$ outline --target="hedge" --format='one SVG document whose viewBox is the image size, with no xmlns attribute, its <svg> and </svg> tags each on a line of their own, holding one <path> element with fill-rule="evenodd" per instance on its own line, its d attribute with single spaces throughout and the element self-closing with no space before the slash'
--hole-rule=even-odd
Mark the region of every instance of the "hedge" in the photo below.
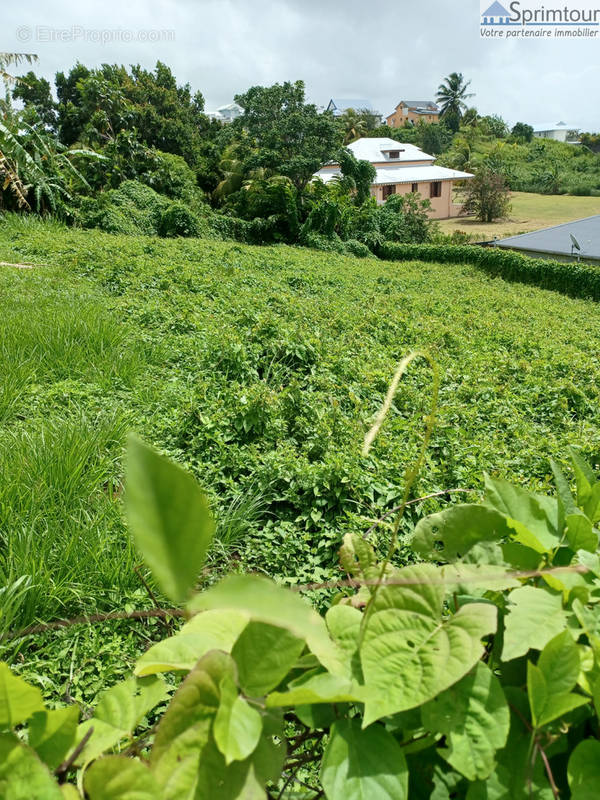
<svg viewBox="0 0 600 800">
<path fill-rule="evenodd" d="M 471 246 L 467 245 L 455 246 L 428 244 L 402 244 L 385 241 L 378 249 L 377 255 L 383 259 L 393 261 L 412 260 L 431 261 L 439 263 L 450 263 L 471 264 L 494 276 L 559 292 L 577 298 L 600 300 L 600 268 L 572 263 L 532 258 L 513 251 L 507 251 L 492 247 Z"/>
</svg>

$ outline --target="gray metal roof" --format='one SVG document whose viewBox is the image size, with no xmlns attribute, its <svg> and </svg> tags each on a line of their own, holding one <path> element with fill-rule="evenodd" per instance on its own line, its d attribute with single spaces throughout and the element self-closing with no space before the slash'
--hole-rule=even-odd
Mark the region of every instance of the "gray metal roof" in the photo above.
<svg viewBox="0 0 600 800">
<path fill-rule="evenodd" d="M 600 214 L 590 217 L 572 221 L 548 228 L 506 238 L 495 242 L 497 246 L 506 248 L 552 255 L 571 256 L 572 252 L 572 244 L 570 233 L 574 236 L 581 248 L 579 252 L 574 248 L 573 253 L 575 257 L 579 255 L 582 260 L 591 259 L 600 260 Z"/>
<path fill-rule="evenodd" d="M 355 111 L 363 110 L 366 109 L 370 111 L 373 110 L 371 102 L 367 99 L 363 98 L 348 98 L 342 99 L 336 98 L 332 98 L 327 106 L 327 110 L 337 111 L 341 113 L 351 108 Z"/>
<path fill-rule="evenodd" d="M 412 109 L 432 107 L 438 110 L 438 106 L 434 101 L 428 100 L 401 100 L 399 104 L 404 103 L 408 107 Z"/>
</svg>

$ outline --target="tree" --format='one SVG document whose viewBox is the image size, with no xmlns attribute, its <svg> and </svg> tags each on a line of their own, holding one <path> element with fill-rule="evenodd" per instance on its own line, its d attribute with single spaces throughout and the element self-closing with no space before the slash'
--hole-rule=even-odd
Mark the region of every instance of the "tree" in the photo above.
<svg viewBox="0 0 600 800">
<path fill-rule="evenodd" d="M 525 123 L 521 122 L 517 122 L 513 127 L 511 131 L 511 135 L 516 141 L 523 142 L 531 142 L 533 135 L 533 127 Z"/>
<path fill-rule="evenodd" d="M 489 169 L 485 168 L 480 170 L 468 184 L 465 201 L 460 214 L 473 215 L 482 222 L 490 223 L 497 219 L 506 217 L 510 210 L 510 192 L 503 176 L 496 173 Z"/>
<path fill-rule="evenodd" d="M 320 113 L 315 105 L 305 103 L 305 90 L 303 81 L 297 81 L 265 87 L 257 86 L 250 88 L 246 93 L 235 96 L 235 101 L 244 108 L 244 114 L 233 123 L 234 130 L 247 133 L 256 148 L 256 152 L 248 157 L 244 165 L 246 170 L 261 167 L 289 177 L 298 191 L 303 191 L 315 172 L 334 157 L 342 142 L 342 133 L 330 112 Z"/>
<path fill-rule="evenodd" d="M 346 182 L 349 190 L 355 192 L 355 205 L 361 205 L 369 197 L 371 185 L 372 185 L 376 175 L 376 169 L 369 161 L 361 160 L 357 160 L 351 151 L 344 148 L 340 151 L 339 160 L 342 175 Z"/>
<path fill-rule="evenodd" d="M 24 62 L 31 64 L 38 61 L 38 57 L 36 54 L 26 53 L 20 53 L 0 52 L 0 79 L 6 84 L 11 84 L 15 82 L 16 78 L 6 70 L 12 65 L 17 66 Z"/>
<path fill-rule="evenodd" d="M 349 108 L 337 119 L 342 129 L 344 137 L 343 143 L 346 145 L 366 135 L 368 131 L 368 125 L 363 115 L 351 108 Z"/>
<path fill-rule="evenodd" d="M 25 75 L 18 78 L 12 92 L 13 99 L 21 100 L 26 109 L 32 109 L 42 126 L 52 131 L 56 130 L 57 122 L 57 105 L 52 96 L 50 83 L 44 78 L 38 78 L 32 70 Z"/>
<path fill-rule="evenodd" d="M 462 73 L 453 72 L 439 85 L 437 93 L 437 100 L 441 106 L 440 117 L 445 120 L 449 127 L 453 130 L 457 131 L 463 114 L 467 109 L 466 100 L 474 96 L 473 93 L 468 93 L 467 90 L 471 81 L 465 81 Z"/>
<path fill-rule="evenodd" d="M 478 118 L 478 126 L 482 133 L 485 135 L 496 138 L 504 138 L 508 135 L 509 129 L 505 121 L 498 115 L 489 115 Z"/>
</svg>

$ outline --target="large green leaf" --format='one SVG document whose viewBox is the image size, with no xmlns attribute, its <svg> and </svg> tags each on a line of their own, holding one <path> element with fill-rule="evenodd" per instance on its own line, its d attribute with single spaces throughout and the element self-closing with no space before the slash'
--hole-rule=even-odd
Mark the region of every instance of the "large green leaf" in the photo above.
<svg viewBox="0 0 600 800">
<path fill-rule="evenodd" d="M 319 672 L 306 674 L 291 682 L 287 691 L 279 692 L 273 692 L 267 696 L 267 707 L 289 706 L 330 703 L 360 702 L 364 700 L 364 689 L 349 679 L 327 673 Z"/>
<path fill-rule="evenodd" d="M 128 522 L 136 545 L 164 593 L 177 604 L 183 602 L 196 581 L 203 564 L 214 533 L 214 525 L 205 496 L 193 476 L 171 461 L 161 456 L 134 436 L 128 442 L 125 497 Z"/>
<path fill-rule="evenodd" d="M 279 627 L 260 622 L 251 621 L 244 629 L 232 649 L 232 657 L 237 665 L 239 683 L 245 694 L 252 697 L 261 697 L 279 684 L 296 662 L 305 645 L 304 640 Z"/>
<path fill-rule="evenodd" d="M 536 666 L 528 661 L 527 670 L 527 684 L 532 720 L 535 727 L 540 727 L 549 723 L 580 706 L 590 702 L 589 698 L 570 692 L 576 685 L 580 671 L 580 659 L 579 650 L 568 630 L 552 638 L 544 648 Z"/>
<path fill-rule="evenodd" d="M 524 586 L 512 591 L 508 597 L 508 613 L 506 617 L 502 660 L 507 661 L 524 655 L 531 649 L 541 650 L 553 637 L 565 630 L 567 621 L 567 615 L 563 608 L 562 596 L 547 589 L 530 586 Z"/>
<path fill-rule="evenodd" d="M 76 741 L 80 742 L 92 727 L 92 733 L 76 761 L 76 765 L 83 765 L 93 760 L 132 734 L 146 714 L 168 696 L 167 685 L 161 677 L 152 676 L 144 678 L 131 677 L 117 684 L 104 692 L 94 710 L 93 717 L 80 724 L 77 731 Z"/>
<path fill-rule="evenodd" d="M 35 712 L 43 710 L 44 706 L 41 693 L 39 689 L 30 685 L 17 676 L 13 674 L 7 664 L 0 662 L 0 730 L 12 728 L 25 721 Z"/>
<path fill-rule="evenodd" d="M 343 672 L 344 668 L 342 654 L 329 636 L 325 622 L 308 603 L 296 593 L 278 585 L 269 579 L 253 575 L 231 575 L 206 591 L 194 597 L 189 604 L 190 610 L 195 611 L 214 609 L 232 609 L 245 613 L 254 621 L 261 622 L 287 630 L 295 636 L 305 641 L 313 653 L 326 668 L 333 672 Z"/>
<path fill-rule="evenodd" d="M 36 753 L 21 742 L 12 734 L 0 734 L 0 799 L 5 800 L 64 800 L 58 786 L 45 765 L 41 763 Z"/>
<path fill-rule="evenodd" d="M 595 739 L 588 739 L 579 743 L 572 752 L 568 762 L 567 773 L 569 785 L 571 792 L 571 800 L 595 800 L 598 796 L 598 792 L 600 785 L 600 742 Z"/>
<path fill-rule="evenodd" d="M 590 498 L 591 492 L 596 483 L 596 477 L 593 470 L 577 449 L 569 446 L 569 451 L 575 475 L 577 488 L 577 503 L 580 508 L 583 508 L 585 504 Z"/>
<path fill-rule="evenodd" d="M 198 770 L 196 799 L 215 798 L 219 800 L 265 800 L 264 783 L 259 776 L 252 758 L 241 761 L 235 761 L 228 766 L 212 737 L 204 748 Z"/>
<path fill-rule="evenodd" d="M 416 526 L 411 543 L 414 550 L 425 557 L 435 555 L 436 560 L 452 561 L 465 554 L 476 544 L 487 541 L 496 542 L 509 536 L 511 532 L 505 516 L 497 510 L 482 505 L 472 504 L 463 504 L 450 507 L 440 512 L 421 519 Z"/>
<path fill-rule="evenodd" d="M 96 761 L 85 771 L 84 786 L 88 800 L 163 800 L 158 784 L 148 767 L 138 761 L 122 756 L 107 756 Z"/>
<path fill-rule="evenodd" d="M 335 723 L 332 727 L 331 732 L 323 758 L 321 772 L 321 781 L 327 800 L 405 800 L 408 796 L 408 772 L 404 755 L 401 748 L 392 735 L 380 725 L 374 724 L 363 730 L 359 721 L 346 719 Z"/>
<path fill-rule="evenodd" d="M 337 604 L 328 610 L 325 617 L 327 626 L 331 636 L 341 652 L 343 656 L 345 668 L 345 677 L 362 679 L 357 649 L 363 616 L 362 612 L 352 606 L 343 604 Z"/>
<path fill-rule="evenodd" d="M 442 733 L 445 737 L 446 748 L 439 751 L 442 757 L 469 780 L 486 779 L 492 772 L 495 766 L 495 752 L 505 746 L 509 730 L 510 714 L 500 682 L 485 664 L 479 661 L 474 670 L 437 697 L 423 706 L 421 710 L 424 728 L 433 733 Z"/>
<path fill-rule="evenodd" d="M 595 553 L 598 547 L 598 535 L 593 529 L 592 522 L 582 513 L 574 513 L 566 516 L 566 531 L 567 539 L 572 550 L 576 551 L 583 550 Z"/>
<path fill-rule="evenodd" d="M 44 763 L 54 770 L 62 762 L 75 741 L 79 716 L 79 706 L 73 705 L 65 708 L 37 712 L 32 716 L 28 726 L 29 736 L 29 744 L 37 753 Z"/>
<path fill-rule="evenodd" d="M 262 732 L 262 720 L 258 711 L 250 705 L 238 692 L 237 687 L 231 675 L 225 673 L 220 684 L 220 702 L 214 722 L 213 731 L 214 738 L 218 748 L 223 755 L 227 766 L 233 761 L 242 761 L 249 757 L 256 747 Z"/>
<path fill-rule="evenodd" d="M 558 528 L 559 511 L 557 501 L 553 498 L 533 494 L 502 479 L 492 479 L 486 474 L 485 485 L 485 503 L 506 516 L 509 527 L 513 529 L 513 538 L 520 543 L 541 553 L 550 551 L 558 546 L 560 539 Z"/>
<path fill-rule="evenodd" d="M 496 631 L 496 607 L 489 604 L 474 603 L 463 606 L 455 615 L 443 620 L 439 610 L 437 618 L 411 610 L 389 608 L 375 611 L 368 622 L 361 651 L 361 660 L 365 683 L 365 726 L 379 718 L 415 707 L 431 699 L 455 683 L 475 665 L 483 653 L 482 638 Z"/>
<path fill-rule="evenodd" d="M 497 752 L 495 756 L 497 763 L 495 770 L 485 781 L 476 781 L 469 784 L 466 800 L 553 800 L 553 794 L 548 782 L 541 758 L 537 758 L 532 768 L 529 753 L 531 738 L 531 731 L 527 721 L 528 715 L 527 697 L 520 690 L 509 687 L 504 690 L 511 714 L 509 736 L 505 747 Z"/>
<path fill-rule="evenodd" d="M 163 800 L 192 800 L 196 795 L 200 757 L 210 738 L 212 724 L 220 702 L 220 686 L 223 676 L 227 674 L 234 676 L 235 666 L 229 655 L 218 651 L 212 651 L 202 658 L 178 688 L 159 724 L 151 754 L 151 767 L 163 794 Z"/>
<path fill-rule="evenodd" d="M 135 669 L 135 675 L 142 676 L 170 671 L 190 671 L 205 654 L 214 649 L 230 652 L 238 637 L 248 623 L 249 618 L 247 614 L 233 610 L 214 610 L 197 614 L 174 636 L 158 642 L 152 646 L 138 659 Z"/>
</svg>

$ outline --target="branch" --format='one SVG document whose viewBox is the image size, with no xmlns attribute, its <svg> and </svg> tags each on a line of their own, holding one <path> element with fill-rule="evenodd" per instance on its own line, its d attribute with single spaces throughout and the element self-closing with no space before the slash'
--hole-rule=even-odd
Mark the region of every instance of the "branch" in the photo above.
<svg viewBox="0 0 600 800">
<path fill-rule="evenodd" d="M 158 618 L 165 619 L 169 617 L 187 617 L 187 613 L 182 610 L 173 608 L 168 609 L 156 608 L 155 609 L 139 610 L 128 612 L 116 612 L 102 613 L 85 616 L 80 616 L 65 620 L 58 620 L 46 623 L 30 626 L 21 630 L 12 632 L 8 631 L 0 636 L 0 642 L 22 638 L 29 635 L 41 633 L 51 630 L 69 627 L 79 624 L 88 624 L 116 620 Z"/>
<path fill-rule="evenodd" d="M 55 774 L 58 778 L 60 783 L 68 771 L 73 765 L 76 760 L 83 750 L 94 730 L 93 726 L 91 726 L 84 735 L 79 743 L 74 749 L 68 758 L 61 763 L 55 770 Z"/>
</svg>

